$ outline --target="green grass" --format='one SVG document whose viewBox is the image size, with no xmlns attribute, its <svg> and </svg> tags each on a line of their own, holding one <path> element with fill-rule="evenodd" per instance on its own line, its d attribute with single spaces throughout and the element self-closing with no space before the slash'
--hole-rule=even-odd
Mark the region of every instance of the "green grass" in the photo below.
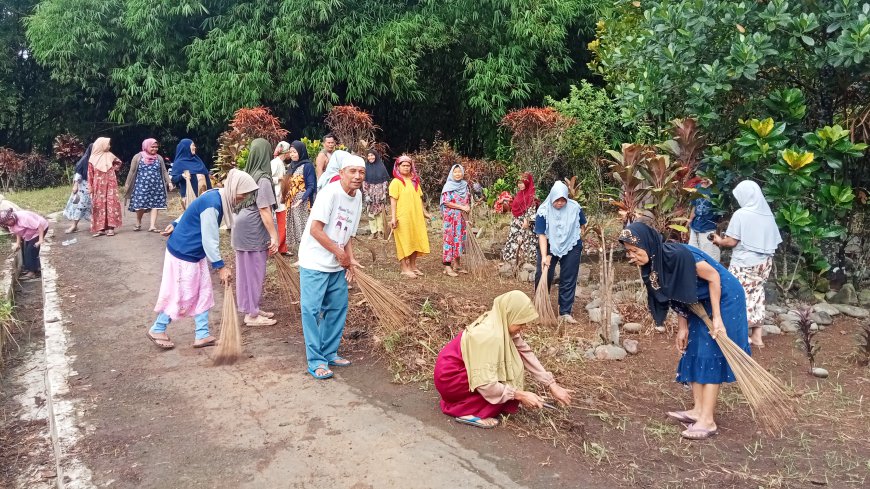
<svg viewBox="0 0 870 489">
<path fill-rule="evenodd" d="M 20 206 L 21 208 L 31 210 L 40 214 L 44 215 L 63 210 L 69 197 L 71 190 L 71 186 L 60 186 L 28 191 L 11 192 L 5 195 L 6 199 L 11 201 Z"/>
</svg>

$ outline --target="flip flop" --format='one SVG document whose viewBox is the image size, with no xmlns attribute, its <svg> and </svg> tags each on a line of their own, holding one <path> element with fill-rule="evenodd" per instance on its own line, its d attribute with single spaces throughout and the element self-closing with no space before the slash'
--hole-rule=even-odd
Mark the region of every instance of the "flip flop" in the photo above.
<svg viewBox="0 0 870 489">
<path fill-rule="evenodd" d="M 271 326 L 277 324 L 276 320 L 268 318 L 264 316 L 258 315 L 256 319 L 249 321 L 244 319 L 244 324 L 248 326 Z"/>
<path fill-rule="evenodd" d="M 345 358 L 341 357 L 336 357 L 335 359 L 328 361 L 328 365 L 330 366 L 345 367 L 351 366 L 353 362 Z M 339 361 L 343 361 L 347 363 L 337 363 Z"/>
<path fill-rule="evenodd" d="M 212 339 L 212 340 L 203 343 L 197 344 L 192 344 L 193 348 L 202 348 L 214 346 L 216 345 L 216 339 Z"/>
<path fill-rule="evenodd" d="M 133 229 L 134 232 L 138 232 L 142 230 L 141 226 L 134 226 Z"/>
<path fill-rule="evenodd" d="M 107 237 L 108 236 L 115 236 L 116 234 L 115 232 L 110 230 L 105 233 Z"/>
<path fill-rule="evenodd" d="M 156 233 L 160 233 L 161 231 L 156 228 L 151 228 L 147 231 L 149 232 Z"/>
<path fill-rule="evenodd" d="M 718 429 L 710 430 L 698 427 L 693 424 L 680 434 L 681 436 L 686 439 L 698 441 L 705 440 L 710 438 L 718 434 Z"/>
<path fill-rule="evenodd" d="M 493 425 L 489 425 L 481 423 L 481 418 L 475 416 L 469 419 L 465 419 L 460 417 L 455 417 L 454 420 L 459 423 L 465 424 L 483 429 L 492 429 L 499 425 L 497 423 Z"/>
<path fill-rule="evenodd" d="M 697 420 L 691 417 L 686 415 L 685 412 L 667 412 L 667 416 L 676 420 L 681 423 L 690 425 L 696 422 Z"/>
<path fill-rule="evenodd" d="M 92 234 L 92 237 L 96 238 L 98 237 L 105 236 L 106 234 L 105 232 L 102 231 Z"/>
<path fill-rule="evenodd" d="M 418 269 L 415 269 L 411 272 L 418 276 L 423 276 L 424 274 L 423 272 Z"/>
<path fill-rule="evenodd" d="M 175 345 L 170 339 L 165 340 L 153 337 L 150 333 L 150 331 L 146 330 L 145 334 L 148 339 L 157 346 L 162 349 L 165 350 L 173 349 Z M 162 345 L 157 341 L 167 341 L 172 345 Z"/>
<path fill-rule="evenodd" d="M 329 370 L 326 365 L 320 365 L 313 369 L 309 367 L 307 371 L 310 375 L 316 379 L 321 380 L 329 379 L 333 377 L 334 373 Z M 316 374 L 317 369 L 326 370 L 328 373 L 320 375 Z"/>
</svg>

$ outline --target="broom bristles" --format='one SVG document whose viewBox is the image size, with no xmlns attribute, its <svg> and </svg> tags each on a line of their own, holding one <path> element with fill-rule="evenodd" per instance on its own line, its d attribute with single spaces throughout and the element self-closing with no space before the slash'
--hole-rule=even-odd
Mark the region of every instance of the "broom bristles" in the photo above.
<svg viewBox="0 0 870 489">
<path fill-rule="evenodd" d="M 275 259 L 279 285 L 286 296 L 291 304 L 300 300 L 300 292 L 299 271 L 290 265 L 287 259 L 280 255 L 275 254 Z"/>
<path fill-rule="evenodd" d="M 485 278 L 487 270 L 490 268 L 490 264 L 486 257 L 484 252 L 475 235 L 470 229 L 467 229 L 465 246 L 463 260 L 466 267 L 474 278 L 478 279 Z M 468 216 L 464 215 L 466 224 L 468 223 Z"/>
<path fill-rule="evenodd" d="M 557 325 L 557 318 L 550 299 L 549 289 L 547 281 L 547 269 L 542 267 L 542 271 L 534 296 L 534 306 L 539 315 L 539 323 L 544 326 L 553 326 Z"/>
<path fill-rule="evenodd" d="M 228 283 L 225 288 L 221 322 L 221 329 L 214 359 L 214 365 L 226 365 L 234 363 L 240 358 L 242 352 L 241 331 L 238 317 L 238 313 L 232 288 Z"/>
<path fill-rule="evenodd" d="M 769 433 L 773 433 L 785 427 L 794 416 L 794 407 L 788 394 L 780 381 L 760 365 L 740 347 L 736 343 L 726 336 L 719 335 L 714 339 L 720 347 L 729 366 L 733 371 L 739 387 L 750 406 L 753 416 L 757 415 Z M 704 321 L 710 331 L 714 330 L 712 322 L 701 304 L 695 303 L 690 306 L 693 312 Z"/>
<path fill-rule="evenodd" d="M 413 313 L 411 309 L 404 301 L 387 289 L 383 285 L 357 267 L 354 272 L 355 281 L 362 292 L 372 311 L 382 325 L 391 332 L 402 330 L 413 324 Z"/>
</svg>

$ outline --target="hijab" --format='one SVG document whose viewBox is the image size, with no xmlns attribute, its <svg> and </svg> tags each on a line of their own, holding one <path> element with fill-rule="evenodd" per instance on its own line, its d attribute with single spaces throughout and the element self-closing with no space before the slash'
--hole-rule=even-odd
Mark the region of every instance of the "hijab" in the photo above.
<svg viewBox="0 0 870 489">
<path fill-rule="evenodd" d="M 291 145 L 285 141 L 280 141 L 276 146 L 273 153 L 273 157 L 277 157 L 288 152 Z"/>
<path fill-rule="evenodd" d="M 464 199 L 468 194 L 468 182 L 464 179 L 465 175 L 465 168 L 460 164 L 454 164 L 451 168 L 448 174 L 447 179 L 442 189 L 442 200 L 441 209 L 444 210 L 443 195 L 449 192 L 456 192 L 459 199 Z M 462 177 L 458 181 L 453 177 L 453 173 L 456 168 L 462 169 Z"/>
<path fill-rule="evenodd" d="M 513 324 L 524 324 L 536 320 L 538 316 L 529 297 L 521 291 L 513 290 L 495 298 L 491 310 L 485 313 L 465 329 L 461 339 L 461 352 L 468 376 L 469 390 L 472 391 L 481 386 L 496 382 L 501 382 L 509 384 L 520 390 L 524 388 L 524 364 L 507 328 Z"/>
<path fill-rule="evenodd" d="M 92 153 L 93 143 L 88 145 L 88 146 L 85 152 L 82 156 L 77 163 L 75 167 L 75 173 L 79 175 L 81 179 L 87 181 L 88 175 L 88 162 Z"/>
<path fill-rule="evenodd" d="M 385 183 L 389 180 L 390 176 L 382 160 L 382 158 L 379 152 L 373 149 L 368 149 L 367 154 L 373 154 L 375 157 L 375 162 L 369 163 L 366 159 L 366 168 L 365 183 L 372 185 Z"/>
<path fill-rule="evenodd" d="M 305 144 L 298 140 L 296 140 L 291 143 L 291 145 L 296 151 L 299 156 L 299 160 L 291 163 L 291 173 L 295 171 L 298 167 L 306 163 L 311 163 L 307 148 Z"/>
<path fill-rule="evenodd" d="M 352 156 L 350 153 L 344 150 L 335 150 L 329 158 L 327 166 L 324 170 L 317 182 L 317 187 L 318 191 L 330 182 L 333 178 L 339 174 L 344 159 Z"/>
<path fill-rule="evenodd" d="M 253 140 L 249 148 L 248 158 L 246 162 L 245 171 L 259 184 L 260 179 L 267 178 L 271 183 L 271 160 L 270 156 L 271 150 L 271 145 L 265 138 L 258 138 Z"/>
<path fill-rule="evenodd" d="M 118 159 L 116 155 L 109 151 L 110 145 L 110 138 L 104 137 L 100 137 L 93 143 L 90 157 L 88 161 L 97 170 L 101 172 L 106 172 L 113 166 L 114 161 Z"/>
<path fill-rule="evenodd" d="M 236 204 L 235 199 L 237 195 L 248 195 L 258 190 L 259 187 L 252 177 L 243 171 L 233 168 L 227 173 L 227 177 L 223 184 L 223 188 L 219 189 L 221 199 L 223 214 L 223 218 L 228 228 L 232 229 L 234 220 L 234 214 L 241 210 L 244 205 L 244 201 L 249 199 L 243 199 L 242 203 Z"/>
<path fill-rule="evenodd" d="M 411 163 L 411 179 L 414 185 L 415 190 L 419 189 L 420 182 L 420 178 L 417 172 L 415 164 L 413 160 L 410 156 L 406 155 L 402 155 L 396 159 L 395 163 L 393 167 L 393 177 L 401 181 L 403 185 L 407 185 L 404 179 L 399 170 L 400 164 L 406 161 Z"/>
<path fill-rule="evenodd" d="M 761 254 L 773 255 L 782 239 L 773 214 L 758 184 L 751 180 L 746 180 L 739 183 L 732 192 L 741 207 L 733 215 L 728 226 L 728 234 L 741 242 L 746 249 Z"/>
<path fill-rule="evenodd" d="M 148 153 L 148 149 L 152 144 L 157 143 L 157 140 L 153 138 L 150 138 L 143 141 L 141 146 L 142 150 L 140 154 L 141 154 L 141 162 L 145 164 L 152 164 L 158 161 L 159 157 L 159 154 L 151 155 Z"/>
<path fill-rule="evenodd" d="M 518 191 L 511 204 L 511 210 L 514 217 L 520 217 L 535 203 L 535 191 L 534 182 L 532 174 L 527 172 L 523 174 L 522 181 L 526 187 L 522 190 Z"/>
<path fill-rule="evenodd" d="M 619 235 L 619 241 L 633 245 L 645 250 L 649 257 L 649 262 L 641 267 L 641 274 L 648 293 L 648 307 L 657 325 L 661 325 L 665 321 L 669 308 L 669 302 L 673 300 L 686 304 L 698 303 L 697 290 L 697 271 L 694 257 L 687 247 L 681 243 L 664 242 L 660 233 L 644 223 L 635 222 L 628 225 Z"/>
<path fill-rule="evenodd" d="M 569 198 L 569 192 L 567 186 L 562 181 L 556 181 L 553 186 L 547 198 L 538 208 L 537 215 L 546 218 L 546 234 L 550 253 L 558 257 L 565 256 L 577 243 L 581 238 L 581 231 L 580 216 L 581 206 L 575 201 Z M 560 210 L 553 207 L 553 203 L 561 198 L 565 198 L 567 202 Z"/>
<path fill-rule="evenodd" d="M 189 139 L 182 139 L 177 146 L 174 159 L 172 163 L 171 173 L 173 177 L 180 177 L 185 171 L 189 171 L 192 175 L 197 174 L 208 175 L 209 172 L 206 166 L 199 156 L 192 153 L 191 148 L 193 141 Z"/>
</svg>

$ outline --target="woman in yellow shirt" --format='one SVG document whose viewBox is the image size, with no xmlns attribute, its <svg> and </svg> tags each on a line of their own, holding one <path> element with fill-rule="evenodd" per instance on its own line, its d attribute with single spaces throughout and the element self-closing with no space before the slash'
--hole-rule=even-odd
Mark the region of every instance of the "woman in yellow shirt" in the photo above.
<svg viewBox="0 0 870 489">
<path fill-rule="evenodd" d="M 403 155 L 397 159 L 393 169 L 394 178 L 389 186 L 389 193 L 391 204 L 391 225 L 395 239 L 397 255 L 404 276 L 411 278 L 416 278 L 423 275 L 416 265 L 419 254 L 428 254 L 430 250 L 428 238 L 426 221 L 430 216 L 423 206 L 422 193 L 420 186 L 420 180 L 410 156 Z"/>
</svg>

